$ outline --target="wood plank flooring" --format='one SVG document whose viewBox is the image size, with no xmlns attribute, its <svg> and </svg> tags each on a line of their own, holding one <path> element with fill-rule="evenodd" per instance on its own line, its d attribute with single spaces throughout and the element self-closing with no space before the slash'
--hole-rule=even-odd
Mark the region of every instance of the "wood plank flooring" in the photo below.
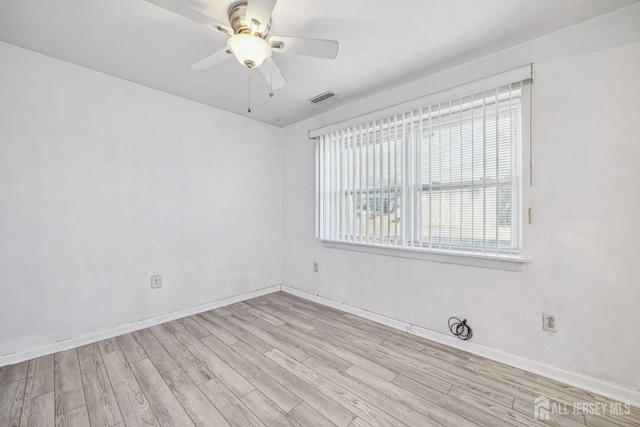
<svg viewBox="0 0 640 427">
<path fill-rule="evenodd" d="M 640 426 L 640 408 L 604 415 L 572 412 L 574 404 L 612 403 L 607 398 L 380 325 L 371 321 L 279 292 L 67 351 L 0 368 L 0 427 L 7 426 L 269 426 L 329 426 L 348 427 L 395 426 L 585 426 Z M 548 398 L 551 404 L 567 405 L 568 414 L 551 414 L 546 422 L 534 419 L 534 402 L 540 395 Z"/>
</svg>

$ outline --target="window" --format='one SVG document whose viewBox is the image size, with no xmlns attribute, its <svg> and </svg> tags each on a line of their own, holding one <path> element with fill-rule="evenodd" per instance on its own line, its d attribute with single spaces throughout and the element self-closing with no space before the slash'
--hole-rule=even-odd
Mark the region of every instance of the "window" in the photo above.
<svg viewBox="0 0 640 427">
<path fill-rule="evenodd" d="M 319 240 L 457 254 L 471 254 L 504 258 L 520 257 L 521 223 L 522 105 L 523 83 L 515 83 L 430 105 L 316 136 L 317 202 L 316 235 Z"/>
</svg>

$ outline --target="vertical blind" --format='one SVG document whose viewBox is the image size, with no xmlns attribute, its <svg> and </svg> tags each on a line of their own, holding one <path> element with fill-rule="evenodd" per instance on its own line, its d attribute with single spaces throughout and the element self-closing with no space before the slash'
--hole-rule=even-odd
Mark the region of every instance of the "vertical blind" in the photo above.
<svg viewBox="0 0 640 427">
<path fill-rule="evenodd" d="M 520 253 L 521 199 L 522 83 L 518 82 L 438 103 L 321 135 L 316 138 L 316 238 L 320 240 L 429 251 L 509 257 L 518 257 Z"/>
</svg>

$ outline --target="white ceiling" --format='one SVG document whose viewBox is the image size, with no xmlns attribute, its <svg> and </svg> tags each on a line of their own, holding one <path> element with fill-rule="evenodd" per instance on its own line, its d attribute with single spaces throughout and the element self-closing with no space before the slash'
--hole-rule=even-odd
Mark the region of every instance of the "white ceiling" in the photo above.
<svg viewBox="0 0 640 427">
<path fill-rule="evenodd" d="M 274 58 L 289 83 L 270 99 L 268 85 L 254 69 L 252 81 L 252 113 L 247 112 L 248 70 L 234 60 L 227 61 L 207 71 L 199 72 L 188 70 L 186 66 L 226 46 L 226 36 L 140 0 L 1 0 L 0 5 L 0 40 L 133 82 L 279 126 L 284 126 L 429 74 L 438 65 L 477 58 L 626 6 L 639 0 L 279 0 L 273 12 L 271 35 L 332 39 L 339 41 L 340 51 L 335 61 L 277 53 Z M 225 23 L 228 7 L 235 0 L 180 0 L 185 4 Z M 306 99 L 331 89 L 341 95 L 338 99 L 324 105 L 311 106 Z"/>
</svg>

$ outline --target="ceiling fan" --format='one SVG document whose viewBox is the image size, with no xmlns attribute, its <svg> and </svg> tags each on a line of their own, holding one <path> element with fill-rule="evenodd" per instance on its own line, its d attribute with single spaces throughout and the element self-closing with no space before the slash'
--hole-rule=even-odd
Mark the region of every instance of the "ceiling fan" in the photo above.
<svg viewBox="0 0 640 427">
<path fill-rule="evenodd" d="M 229 7 L 228 15 L 229 25 L 224 24 L 214 19 L 173 0 L 145 0 L 153 4 L 229 36 L 226 47 L 219 51 L 189 66 L 190 69 L 200 71 L 206 70 L 234 56 L 243 65 L 248 68 L 259 68 L 263 76 L 271 85 L 272 89 L 278 89 L 286 85 L 286 81 L 271 58 L 272 52 L 307 56 L 330 59 L 334 59 L 338 53 L 339 46 L 338 41 L 276 36 L 272 36 L 267 39 L 271 25 L 271 15 L 277 0 L 252 0 L 236 2 Z"/>
</svg>

